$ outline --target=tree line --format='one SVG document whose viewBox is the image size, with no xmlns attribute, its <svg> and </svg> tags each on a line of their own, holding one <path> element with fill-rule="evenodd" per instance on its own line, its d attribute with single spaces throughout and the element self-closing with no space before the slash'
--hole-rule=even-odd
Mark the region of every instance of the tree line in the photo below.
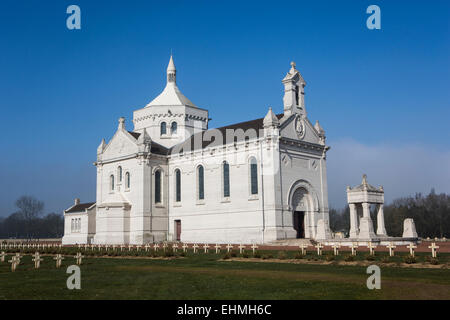
<svg viewBox="0 0 450 320">
<path fill-rule="evenodd" d="M 5 218 L 0 218 L 0 239 L 7 239 L 11 238 L 24 239 L 61 238 L 64 232 L 64 219 L 61 214 L 49 213 L 43 216 L 44 203 L 31 196 L 21 196 L 15 203 L 18 210 Z"/>
<path fill-rule="evenodd" d="M 413 218 L 415 223 L 417 233 L 419 237 L 426 238 L 436 238 L 450 237 L 450 196 L 444 193 L 436 194 L 433 188 L 430 193 L 425 196 L 419 192 L 414 196 L 404 197 L 393 200 L 390 204 L 384 206 L 385 227 L 389 236 L 402 236 L 403 230 L 403 221 L 407 218 Z M 349 233 L 350 221 L 349 206 L 340 210 L 334 209 L 330 209 L 330 226 L 333 231 L 342 231 L 347 234 Z M 371 208 L 371 217 L 374 223 L 374 228 L 376 233 L 376 219 L 377 213 L 375 208 Z"/>
</svg>

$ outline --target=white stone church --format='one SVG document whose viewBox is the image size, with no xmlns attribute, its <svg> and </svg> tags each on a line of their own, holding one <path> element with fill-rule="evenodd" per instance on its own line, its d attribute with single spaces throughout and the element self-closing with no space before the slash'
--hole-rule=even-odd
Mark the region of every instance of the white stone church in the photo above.
<svg viewBox="0 0 450 320">
<path fill-rule="evenodd" d="M 162 93 L 145 106 L 133 112 L 133 130 L 127 129 L 124 118 L 119 119 L 117 131 L 107 144 L 103 139 L 97 150 L 97 183 L 95 203 L 81 203 L 77 198 L 74 205 L 64 211 L 65 225 L 63 244 L 141 244 L 164 241 L 223 243 L 265 243 L 282 239 L 305 238 L 320 240 L 330 238 L 327 183 L 325 133 L 317 121 L 314 126 L 307 117 L 304 99 L 305 82 L 294 63 L 282 81 L 284 86 L 283 113 L 275 114 L 272 109 L 260 111 L 263 117 L 215 129 L 208 129 L 209 112 L 193 103 L 181 93 L 177 85 L 175 64 L 171 56 L 167 70 L 167 83 Z"/>
</svg>

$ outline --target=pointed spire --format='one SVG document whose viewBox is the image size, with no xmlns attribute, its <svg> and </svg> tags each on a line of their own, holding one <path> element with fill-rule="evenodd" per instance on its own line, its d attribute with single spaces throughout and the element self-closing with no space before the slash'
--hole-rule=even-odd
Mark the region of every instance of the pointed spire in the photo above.
<svg viewBox="0 0 450 320">
<path fill-rule="evenodd" d="M 104 150 L 106 146 L 105 139 L 102 139 L 101 143 L 100 144 L 97 149 L 97 154 L 101 154 Z"/>
<path fill-rule="evenodd" d="M 276 127 L 279 125 L 279 121 L 278 119 L 272 110 L 272 109 L 270 106 L 269 109 L 263 121 L 263 124 L 264 128 L 269 127 Z"/>
<path fill-rule="evenodd" d="M 118 129 L 122 129 L 125 130 L 125 119 L 124 117 L 120 117 L 118 121 L 119 122 Z"/>
<path fill-rule="evenodd" d="M 168 72 L 171 71 L 176 71 L 176 69 L 174 63 L 172 54 L 171 54 L 167 70 Z"/>
<path fill-rule="evenodd" d="M 314 126 L 314 127 L 318 133 L 320 135 L 324 135 L 325 131 L 324 130 L 321 126 L 318 120 L 316 120 L 316 122 Z"/>
<path fill-rule="evenodd" d="M 167 70 L 167 84 L 172 83 L 176 84 L 176 70 L 173 58 L 173 57 L 171 54 Z"/>
</svg>

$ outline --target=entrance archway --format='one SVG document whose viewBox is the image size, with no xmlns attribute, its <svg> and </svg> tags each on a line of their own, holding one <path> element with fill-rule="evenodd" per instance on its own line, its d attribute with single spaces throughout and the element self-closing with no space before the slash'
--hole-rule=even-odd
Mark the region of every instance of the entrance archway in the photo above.
<svg viewBox="0 0 450 320">
<path fill-rule="evenodd" d="M 311 184 L 304 180 L 299 180 L 292 184 L 288 197 L 289 209 L 292 214 L 292 227 L 295 231 L 296 238 L 314 238 L 316 234 L 316 226 L 317 214 L 319 210 L 317 195 Z"/>
<path fill-rule="evenodd" d="M 305 212 L 310 211 L 311 204 L 310 203 L 310 196 L 307 189 L 302 187 L 298 187 L 294 192 L 292 196 L 292 205 L 291 207 L 293 211 L 293 216 L 292 214 L 293 222 L 293 227 L 296 231 L 296 238 L 305 238 L 305 223 L 306 217 Z"/>
</svg>

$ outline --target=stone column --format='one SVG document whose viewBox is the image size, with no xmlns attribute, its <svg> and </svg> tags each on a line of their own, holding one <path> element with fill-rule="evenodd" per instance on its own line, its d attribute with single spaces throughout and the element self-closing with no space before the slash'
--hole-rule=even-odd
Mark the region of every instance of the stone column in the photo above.
<svg viewBox="0 0 450 320">
<path fill-rule="evenodd" d="M 384 209 L 383 211 L 384 204 L 379 204 L 378 208 L 377 219 L 377 235 L 382 235 L 387 236 L 387 233 L 385 228 L 384 215 Z"/>
<path fill-rule="evenodd" d="M 370 204 L 366 202 L 362 202 L 363 212 L 363 216 L 360 220 L 360 222 L 358 238 L 366 240 L 375 238 L 376 236 L 374 232 L 373 225 L 370 215 Z"/>
<path fill-rule="evenodd" d="M 366 202 L 364 202 L 362 203 L 363 213 L 363 217 L 366 218 L 370 218 L 370 204 Z"/>
<path fill-rule="evenodd" d="M 356 238 L 358 235 L 358 230 L 359 228 L 357 224 L 357 219 L 356 204 L 352 203 L 349 204 L 350 212 L 350 238 Z"/>
</svg>

